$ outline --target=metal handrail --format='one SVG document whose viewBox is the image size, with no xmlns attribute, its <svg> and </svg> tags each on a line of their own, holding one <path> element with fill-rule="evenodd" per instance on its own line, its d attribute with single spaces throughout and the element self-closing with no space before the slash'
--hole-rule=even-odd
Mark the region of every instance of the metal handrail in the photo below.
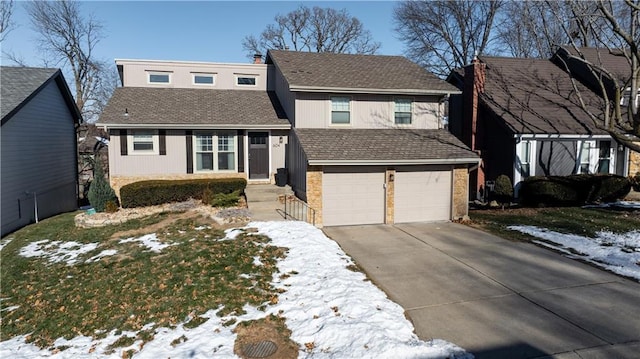
<svg viewBox="0 0 640 359">
<path fill-rule="evenodd" d="M 311 224 L 315 226 L 316 211 L 305 202 L 301 200 L 293 195 L 287 195 L 284 199 L 284 218 L 293 220 L 304 221 Z"/>
</svg>

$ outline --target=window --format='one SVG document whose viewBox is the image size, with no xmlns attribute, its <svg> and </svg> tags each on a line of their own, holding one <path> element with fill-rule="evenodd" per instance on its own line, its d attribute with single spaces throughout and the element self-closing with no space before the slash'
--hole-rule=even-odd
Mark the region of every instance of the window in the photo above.
<svg viewBox="0 0 640 359">
<path fill-rule="evenodd" d="M 331 97 L 331 124 L 350 124 L 350 98 L 346 97 Z"/>
<path fill-rule="evenodd" d="M 236 156 L 235 135 L 232 133 L 204 133 L 195 135 L 195 167 L 196 171 L 231 171 L 236 169 Z"/>
<path fill-rule="evenodd" d="M 586 174 L 590 173 L 590 161 L 591 143 L 586 141 L 581 144 L 583 145 L 582 146 L 580 152 L 580 159 L 579 167 L 580 173 L 584 173 Z"/>
<path fill-rule="evenodd" d="M 412 106 L 412 100 L 408 99 L 396 99 L 394 106 L 395 120 L 395 124 L 411 124 Z"/>
<path fill-rule="evenodd" d="M 158 154 L 158 148 L 159 150 L 157 132 L 150 130 L 135 130 L 130 133 L 128 144 L 130 154 Z"/>
<path fill-rule="evenodd" d="M 631 98 L 631 88 L 627 88 L 622 92 L 620 101 L 620 105 L 625 107 L 629 105 L 629 102 Z M 639 90 L 635 97 L 635 105 L 637 108 L 640 103 L 640 90 Z"/>
<path fill-rule="evenodd" d="M 600 141 L 598 164 L 598 168 L 597 173 L 610 173 L 611 151 L 611 141 Z"/>
<path fill-rule="evenodd" d="M 148 77 L 149 83 L 163 83 L 167 84 L 170 83 L 170 73 L 154 72 L 150 72 L 149 74 L 148 72 L 149 79 Z"/>
<path fill-rule="evenodd" d="M 214 75 L 212 74 L 193 74 L 193 83 L 197 85 L 214 85 Z"/>
<path fill-rule="evenodd" d="M 254 76 L 237 76 L 236 79 L 236 84 L 240 86 L 255 86 L 256 84 L 256 77 Z"/>
<path fill-rule="evenodd" d="M 526 178 L 530 176 L 530 165 L 531 145 L 531 141 L 522 141 L 520 144 L 520 152 L 518 156 L 520 163 L 520 171 L 522 178 Z"/>
</svg>

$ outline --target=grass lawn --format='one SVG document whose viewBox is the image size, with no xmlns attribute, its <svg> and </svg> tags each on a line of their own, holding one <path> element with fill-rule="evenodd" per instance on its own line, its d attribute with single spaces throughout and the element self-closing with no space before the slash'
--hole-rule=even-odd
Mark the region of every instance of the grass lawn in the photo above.
<svg viewBox="0 0 640 359">
<path fill-rule="evenodd" d="M 121 225 L 87 229 L 76 228 L 73 221 L 75 213 L 67 213 L 26 227 L 4 238 L 12 240 L 1 251 L 1 273 L 0 304 L 3 309 L 0 330 L 3 340 L 30 332 L 29 340 L 42 347 L 50 347 L 59 336 L 69 339 L 79 335 L 98 337 L 114 330 L 121 331 L 138 332 L 138 338 L 131 338 L 123 334 L 116 346 L 128 346 L 135 340 L 149 341 L 153 339 L 154 329 L 160 327 L 172 327 L 184 322 L 195 327 L 206 321 L 199 317 L 211 308 L 222 308 L 218 315 L 234 313 L 241 314 L 246 303 L 256 307 L 277 299 L 278 292 L 270 283 L 275 272 L 277 260 L 285 255 L 285 250 L 267 244 L 268 237 L 241 234 L 234 240 L 225 240 L 224 231 L 207 222 L 205 227 L 203 219 L 179 214 L 160 214 L 141 220 L 133 220 Z M 69 265 L 69 257 L 57 258 L 44 256 L 26 257 L 19 253 L 29 246 L 41 251 L 53 251 L 66 248 L 89 248 L 84 252 L 78 253 L 74 263 Z M 156 233 L 154 239 L 161 249 L 154 251 L 138 242 L 121 240 L 128 238 L 138 238 L 147 233 Z"/>
<path fill-rule="evenodd" d="M 640 228 L 640 215 L 639 211 L 629 212 L 595 208 L 565 207 L 561 208 L 529 208 L 481 210 L 473 210 L 469 213 L 473 226 L 478 227 L 506 239 L 530 241 L 533 237 L 518 231 L 507 230 L 507 226 L 518 225 L 531 225 L 567 234 L 575 234 L 588 237 L 594 237 L 598 231 L 610 231 L 614 233 L 624 233 Z"/>
</svg>

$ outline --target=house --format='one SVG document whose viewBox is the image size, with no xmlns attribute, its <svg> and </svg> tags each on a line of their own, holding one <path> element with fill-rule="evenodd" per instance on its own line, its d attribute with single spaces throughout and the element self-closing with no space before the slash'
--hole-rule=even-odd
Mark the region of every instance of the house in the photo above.
<svg viewBox="0 0 640 359">
<path fill-rule="evenodd" d="M 478 163 L 478 156 L 443 128 L 444 103 L 449 95 L 459 93 L 457 89 L 403 57 L 389 56 L 316 53 L 270 50 L 265 63 L 274 66 L 273 77 L 274 90 L 294 129 L 290 135 L 287 157 L 290 184 L 298 197 L 306 201 L 316 212 L 316 222 L 326 226 L 448 220 L 466 216 L 468 208 L 467 182 L 469 169 Z"/>
<path fill-rule="evenodd" d="M 1 99 L 0 103 L 1 121 L 1 236 L 5 235 L 26 225 L 57 214 L 75 210 L 77 206 L 77 191 L 78 185 L 76 127 L 82 119 L 60 69 L 1 66 L 0 70 L 1 84 Z"/>
<path fill-rule="evenodd" d="M 389 56 L 304 53 L 291 51 L 269 51 L 263 64 L 258 54 L 253 64 L 232 64 L 139 60 L 116 60 L 123 86 L 117 89 L 100 118 L 98 125 L 110 133 L 109 157 L 110 181 L 116 191 L 125 184 L 146 179 L 244 177 L 251 183 L 273 182 L 279 169 L 287 168 L 289 182 L 296 195 L 315 210 L 317 225 L 336 225 L 448 220 L 465 217 L 468 209 L 468 170 L 479 163 L 479 157 L 446 130 L 441 123 L 447 96 L 461 92 L 403 57 Z"/>
<path fill-rule="evenodd" d="M 515 185 L 517 196 L 518 183 L 531 175 L 566 175 L 580 173 L 608 173 L 624 175 L 628 173 L 629 150 L 622 147 L 605 131 L 596 126 L 584 110 L 575 91 L 569 74 L 551 60 L 480 56 L 461 71 L 454 71 L 447 80 L 463 91 L 463 95 L 452 96 L 450 103 L 450 130 L 470 148 L 480 154 L 482 162 L 478 169 L 470 174 L 470 188 L 471 198 L 483 198 L 495 179 L 500 175 L 508 175 Z M 602 113 L 600 97 L 583 84 L 577 82 L 582 101 L 594 113 Z"/>
<path fill-rule="evenodd" d="M 110 181 L 117 193 L 126 184 L 142 180 L 229 177 L 241 177 L 253 182 L 272 182 L 277 169 L 285 166 L 285 151 L 290 125 L 274 93 L 268 90 L 267 65 L 261 63 L 235 64 L 122 59 L 116 61 L 122 84 L 114 93 L 99 119 L 97 126 L 109 132 L 109 169 Z"/>
</svg>

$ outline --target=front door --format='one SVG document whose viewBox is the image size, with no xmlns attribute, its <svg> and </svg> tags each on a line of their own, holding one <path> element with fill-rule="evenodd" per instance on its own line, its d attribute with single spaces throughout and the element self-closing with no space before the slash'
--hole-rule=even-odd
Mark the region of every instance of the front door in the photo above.
<svg viewBox="0 0 640 359">
<path fill-rule="evenodd" d="M 269 136 L 268 132 L 248 132 L 249 142 L 249 179 L 269 179 Z"/>
</svg>

